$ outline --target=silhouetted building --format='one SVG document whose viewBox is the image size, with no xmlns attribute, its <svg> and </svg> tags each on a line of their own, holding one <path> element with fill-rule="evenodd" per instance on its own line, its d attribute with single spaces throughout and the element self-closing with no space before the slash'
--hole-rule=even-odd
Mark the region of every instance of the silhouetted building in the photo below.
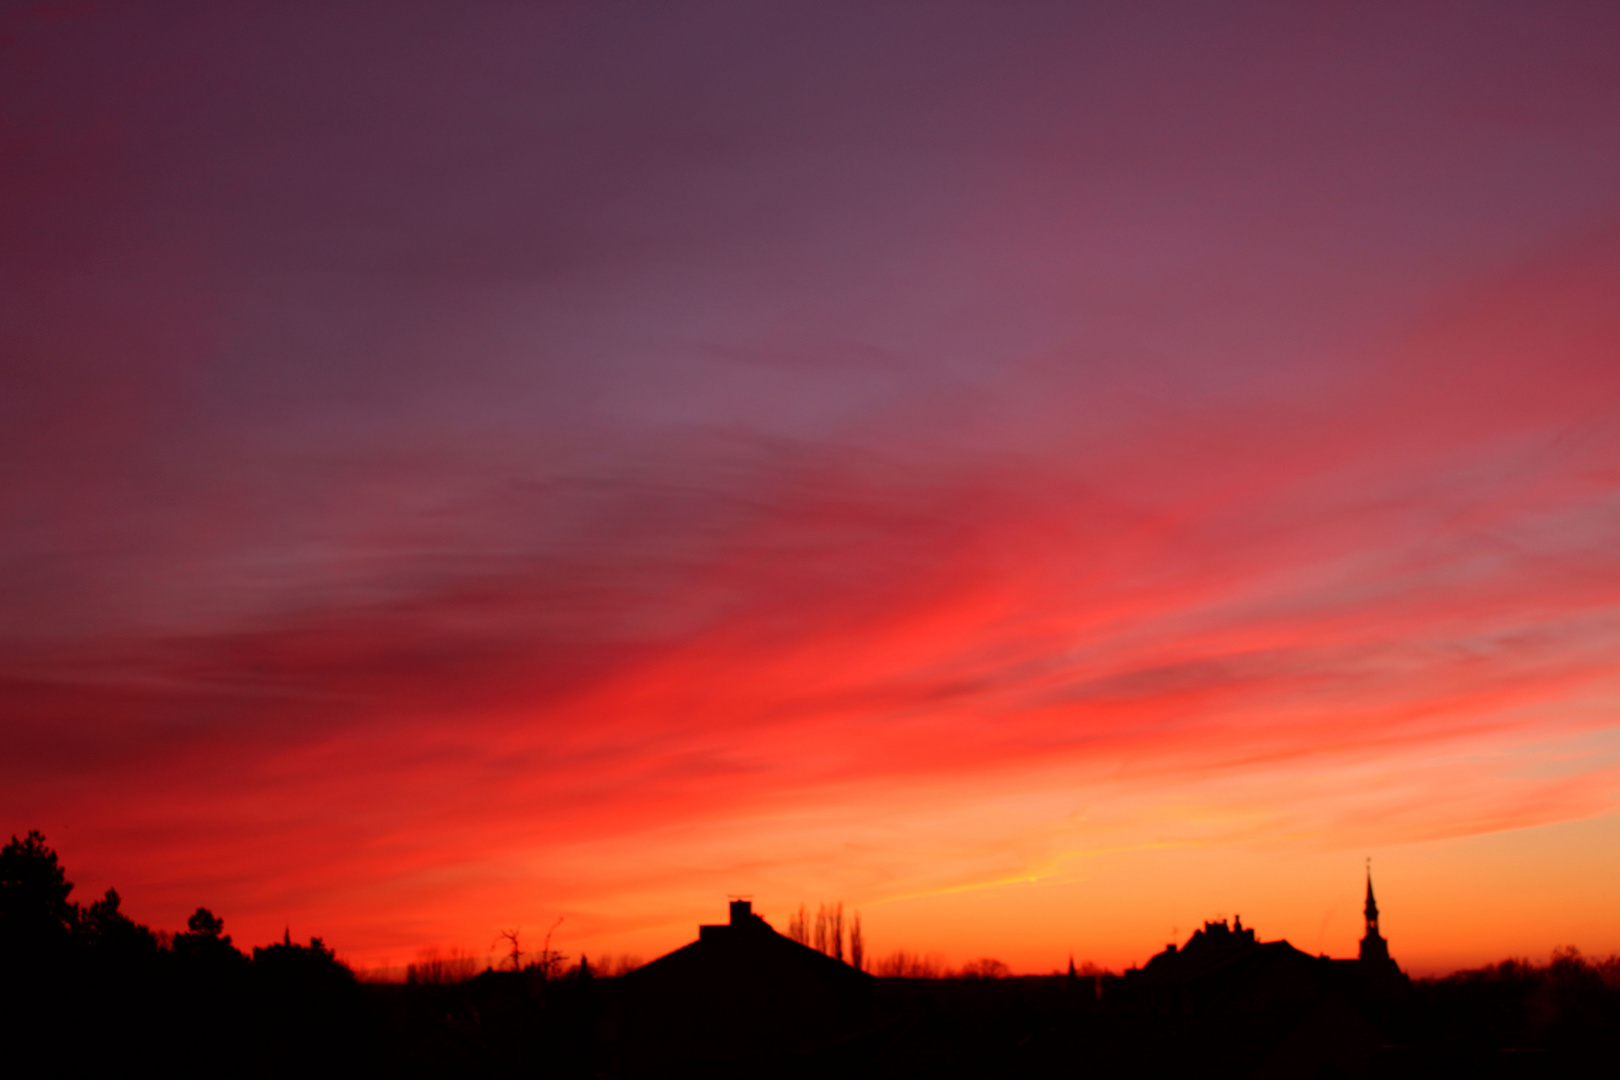
<svg viewBox="0 0 1620 1080">
<path fill-rule="evenodd" d="M 1366 891 L 1364 911 L 1365 923 L 1365 934 L 1360 943 L 1359 957 L 1362 962 L 1385 962 L 1390 960 L 1388 944 L 1379 931 L 1379 914 L 1370 877 L 1370 867 L 1368 868 L 1366 882 Z"/>
<path fill-rule="evenodd" d="M 623 1062 L 631 1075 L 770 1075 L 788 1068 L 794 1059 L 848 1036 L 867 1018 L 873 977 L 780 934 L 751 910 L 749 900 L 732 901 L 729 924 L 701 926 L 698 940 L 624 976 L 622 1004 Z"/>
<path fill-rule="evenodd" d="M 1367 906 L 1368 931 L 1358 960 L 1334 960 L 1301 952 L 1286 941 L 1262 942 L 1238 918 L 1230 928 L 1224 920 L 1205 923 L 1183 946 L 1171 944 L 1139 970 L 1128 971 L 1114 1004 L 1130 1021 L 1147 1075 L 1180 1075 L 1186 1070 L 1201 1076 L 1361 1078 L 1375 1075 L 1390 1003 L 1407 985 L 1379 933 L 1369 878 Z"/>
</svg>

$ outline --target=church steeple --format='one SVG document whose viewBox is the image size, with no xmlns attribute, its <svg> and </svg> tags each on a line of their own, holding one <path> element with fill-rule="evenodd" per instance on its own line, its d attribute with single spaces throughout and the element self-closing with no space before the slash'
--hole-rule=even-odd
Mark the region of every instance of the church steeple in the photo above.
<svg viewBox="0 0 1620 1080">
<path fill-rule="evenodd" d="M 1370 875 L 1370 857 L 1367 861 L 1366 882 L 1366 897 L 1364 911 L 1366 932 L 1360 944 L 1360 960 L 1388 961 L 1389 957 L 1388 946 L 1379 929 L 1379 914 Z"/>
</svg>

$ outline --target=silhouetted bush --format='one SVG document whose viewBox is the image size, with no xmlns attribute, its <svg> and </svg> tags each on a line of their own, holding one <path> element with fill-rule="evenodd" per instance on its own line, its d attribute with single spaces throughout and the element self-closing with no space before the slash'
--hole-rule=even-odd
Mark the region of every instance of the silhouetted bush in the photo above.
<svg viewBox="0 0 1620 1080">
<path fill-rule="evenodd" d="M 460 983 L 471 979 L 479 973 L 480 965 L 476 958 L 454 949 L 446 956 L 434 947 L 419 951 L 417 962 L 407 965 L 406 980 L 407 984 L 442 985 Z"/>
<path fill-rule="evenodd" d="M 937 979 L 945 976 L 947 971 L 943 960 L 936 956 L 926 956 L 898 950 L 876 962 L 873 972 L 880 977 Z"/>
<path fill-rule="evenodd" d="M 1437 1075 L 1512 1071 L 1504 1061 L 1545 1059 L 1541 1068 L 1562 1073 L 1620 1059 L 1620 956 L 1590 962 L 1572 947 L 1555 951 L 1546 966 L 1519 959 L 1414 983 L 1411 1002 L 1394 1020 L 1396 1034 Z"/>
<path fill-rule="evenodd" d="M 363 1055 L 367 1020 L 360 989 L 352 973 L 319 938 L 312 938 L 307 946 L 294 943 L 288 934 L 281 943 L 253 949 L 251 964 L 257 1023 L 255 1040 L 260 1056 L 277 1075 L 300 1075 L 322 1068 L 358 1064 Z"/>
<path fill-rule="evenodd" d="M 632 954 L 609 954 L 600 957 L 596 963 L 596 970 L 599 975 L 607 977 L 615 977 L 626 974 L 639 968 L 644 964 L 642 957 Z"/>
</svg>

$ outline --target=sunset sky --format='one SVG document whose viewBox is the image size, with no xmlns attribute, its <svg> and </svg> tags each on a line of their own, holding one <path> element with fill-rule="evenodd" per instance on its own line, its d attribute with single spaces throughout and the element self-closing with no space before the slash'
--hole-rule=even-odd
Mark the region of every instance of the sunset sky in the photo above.
<svg viewBox="0 0 1620 1080">
<path fill-rule="evenodd" d="M 1620 5 L 1518 4 L 148 4 L 0 3 L 0 837 L 42 828 L 87 900 L 116 885 L 131 915 L 169 930 L 206 904 L 241 944 L 320 934 L 356 965 L 402 965 L 430 946 L 486 957 L 503 927 L 590 956 L 672 949 L 743 893 L 780 929 L 800 902 L 859 908 L 871 950 L 999 957 L 1018 971 L 1138 963 L 1207 919 L 1229 916 L 1308 951 L 1353 956 L 1369 855 L 1394 957 L 1417 974 L 1574 946 L 1620 952 Z"/>
</svg>

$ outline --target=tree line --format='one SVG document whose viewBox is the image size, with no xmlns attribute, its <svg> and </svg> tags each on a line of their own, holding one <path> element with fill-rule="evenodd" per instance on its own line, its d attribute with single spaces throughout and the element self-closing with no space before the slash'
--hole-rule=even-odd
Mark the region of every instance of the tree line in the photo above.
<svg viewBox="0 0 1620 1080">
<path fill-rule="evenodd" d="M 849 922 L 847 936 L 842 901 L 831 905 L 819 904 L 813 920 L 809 917 L 805 905 L 801 904 L 796 912 L 791 916 L 786 936 L 793 940 L 841 961 L 845 960 L 847 943 L 849 964 L 859 970 L 866 970 L 866 951 L 859 913 L 855 912 Z"/>
<path fill-rule="evenodd" d="M 0 1062 L 18 1069 L 13 1075 L 78 1075 L 104 1068 L 127 1069 L 132 1061 L 159 1064 L 175 1074 L 242 1073 L 243 1055 L 260 1064 L 265 1075 L 294 1071 L 293 1064 L 354 1065 L 353 1038 L 360 1006 L 354 975 L 319 937 L 297 944 L 286 934 L 281 942 L 243 952 L 225 931 L 224 921 L 206 907 L 197 907 L 181 933 L 157 932 L 124 914 L 116 888 L 87 904 L 78 903 L 57 854 L 36 829 L 0 848 L 0 1047 Z"/>
<path fill-rule="evenodd" d="M 846 924 L 843 902 L 819 904 L 813 918 L 803 903 L 790 917 L 786 937 L 841 961 L 846 961 L 856 969 L 891 978 L 998 978 L 1010 976 L 1010 969 L 1001 960 L 980 957 L 952 970 L 940 957 L 898 950 L 873 962 L 868 955 L 859 912 L 854 912 Z M 1088 964 L 1089 973 L 1096 973 L 1097 969 Z"/>
</svg>

